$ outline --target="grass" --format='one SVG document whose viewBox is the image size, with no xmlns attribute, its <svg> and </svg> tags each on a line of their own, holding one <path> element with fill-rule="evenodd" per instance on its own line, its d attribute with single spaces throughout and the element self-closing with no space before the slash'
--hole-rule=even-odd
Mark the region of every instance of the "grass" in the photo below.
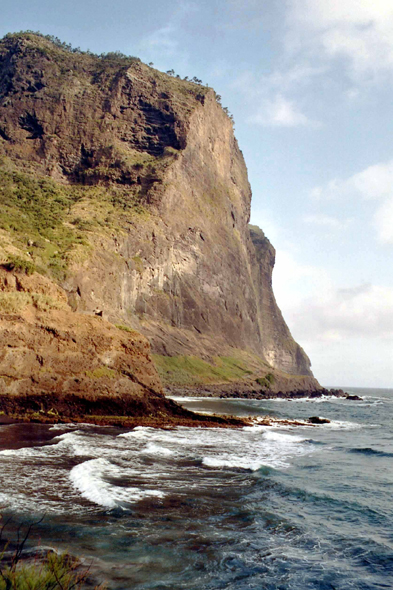
<svg viewBox="0 0 393 590">
<path fill-rule="evenodd" d="M 0 309 L 2 313 L 19 313 L 25 310 L 30 305 L 31 305 L 40 311 L 48 311 L 52 309 L 69 309 L 66 303 L 57 300 L 47 295 L 39 293 L 13 292 L 0 292 Z"/>
<path fill-rule="evenodd" d="M 8 161 L 3 161 L 3 167 L 0 162 L 0 228 L 9 233 L 12 242 L 22 253 L 29 252 L 29 259 L 22 256 L 8 255 L 7 265 L 17 271 L 31 274 L 35 270 L 61 280 L 66 277 L 68 265 L 76 256 L 87 257 L 91 247 L 89 239 L 92 233 L 104 233 L 118 228 L 123 216 L 131 214 L 142 215 L 145 211 L 134 196 L 119 187 L 62 185 L 49 178 L 35 177 L 27 173 L 14 170 Z"/>
<path fill-rule="evenodd" d="M 0 169 L 0 227 L 10 233 L 14 243 L 23 251 L 28 248 L 33 261 L 37 258 L 50 275 L 63 279 L 67 265 L 67 253 L 76 245 L 88 245 L 83 234 L 72 227 L 67 227 L 64 223 L 66 215 L 71 208 L 81 197 L 80 192 L 71 188 L 61 186 L 49 179 L 34 178 L 25 173 Z"/>
<path fill-rule="evenodd" d="M 119 324 L 115 324 L 115 327 L 120 330 L 133 334 L 137 334 L 139 336 L 140 334 L 136 331 L 129 327 L 125 325 Z"/>
<path fill-rule="evenodd" d="M 55 553 L 49 553 L 44 560 L 37 560 L 31 564 L 25 564 L 21 561 L 14 567 L 7 566 L 1 568 L 2 575 L 0 578 L 0 590 L 71 590 L 71 588 L 81 588 L 83 582 L 86 576 L 85 573 L 79 573 L 75 570 L 78 566 L 78 562 L 67 554 L 59 555 Z"/>
<path fill-rule="evenodd" d="M 25 527 L 25 532 L 20 525 L 17 530 L 15 548 L 7 553 L 9 542 L 3 539 L 3 533 L 10 520 L 9 518 L 0 528 L 0 540 L 2 547 L 0 554 L 0 590 L 68 590 L 85 588 L 89 571 L 89 568 L 80 568 L 80 561 L 67 553 L 59 554 L 50 550 L 44 558 L 38 557 L 26 560 L 24 553 L 26 543 L 34 526 L 41 523 L 42 519 Z M 105 585 L 98 586 L 94 590 L 105 590 Z"/>
<path fill-rule="evenodd" d="M 245 362 L 235 357 L 214 357 L 212 364 L 195 356 L 175 356 L 171 357 L 153 354 L 152 357 L 158 372 L 162 380 L 164 385 L 194 386 L 198 385 L 227 382 L 239 380 L 253 373 Z"/>
<path fill-rule="evenodd" d="M 270 389 L 270 386 L 274 384 L 275 380 L 275 376 L 271 373 L 267 373 L 264 377 L 260 377 L 256 379 L 256 383 L 257 383 L 263 387 Z"/>
<path fill-rule="evenodd" d="M 92 371 L 86 371 L 86 376 L 93 379 L 109 378 L 112 379 L 118 377 L 118 372 L 107 367 L 103 366 L 95 369 Z"/>
</svg>

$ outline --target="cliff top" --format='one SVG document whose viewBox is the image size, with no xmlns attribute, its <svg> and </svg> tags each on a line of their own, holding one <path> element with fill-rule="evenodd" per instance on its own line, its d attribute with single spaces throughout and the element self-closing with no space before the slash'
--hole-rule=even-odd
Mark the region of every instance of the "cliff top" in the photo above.
<svg viewBox="0 0 393 590">
<path fill-rule="evenodd" d="M 32 62 L 28 68 L 36 79 L 49 67 L 49 62 L 58 68 L 51 72 L 57 74 L 57 81 L 51 76 L 51 91 L 61 88 L 65 79 L 69 82 L 69 78 L 78 79 L 90 78 L 89 83 L 100 87 L 104 90 L 111 90 L 116 77 L 127 72 L 130 68 L 134 70 L 133 81 L 153 85 L 165 86 L 167 93 L 184 95 L 181 102 L 191 108 L 193 101 L 201 102 L 208 91 L 213 92 L 195 77 L 190 81 L 187 76 L 183 79 L 171 69 L 167 74 L 143 63 L 138 57 L 128 56 L 118 51 L 99 54 L 75 48 L 53 36 L 30 31 L 25 32 L 9 33 L 0 41 L 0 95 L 10 90 L 4 83 L 9 67 L 24 60 Z M 44 83 L 37 81 L 29 86 L 14 88 L 20 90 L 28 90 L 33 93 L 46 88 Z M 38 71 L 33 69 L 38 66 Z"/>
<path fill-rule="evenodd" d="M 41 176 L 49 176 L 62 184 L 122 186 L 140 201 L 144 201 L 152 186 L 160 182 L 167 167 L 186 145 L 190 115 L 203 103 L 208 95 L 210 100 L 220 100 L 213 90 L 201 85 L 195 77 L 192 81 L 164 73 L 144 64 L 137 58 L 114 52 L 98 55 L 76 49 L 54 37 L 31 32 L 7 34 L 0 42 L 0 156 L 6 156 L 18 170 Z"/>
<path fill-rule="evenodd" d="M 118 232 L 122 222 L 120 218 L 146 214 L 146 208 L 161 191 L 165 172 L 186 146 L 189 119 L 195 108 L 203 104 L 207 95 L 214 101 L 214 91 L 200 84 L 163 73 L 142 63 L 139 59 L 114 52 L 98 55 L 76 49 L 54 37 L 31 32 L 6 34 L 0 43 L 0 228 L 3 232 L 0 248 L 0 261 L 15 257 L 29 245 L 29 252 L 36 261 L 35 268 L 61 279 L 74 253 L 79 258 L 86 258 L 89 239 L 93 232 L 100 234 Z"/>
</svg>

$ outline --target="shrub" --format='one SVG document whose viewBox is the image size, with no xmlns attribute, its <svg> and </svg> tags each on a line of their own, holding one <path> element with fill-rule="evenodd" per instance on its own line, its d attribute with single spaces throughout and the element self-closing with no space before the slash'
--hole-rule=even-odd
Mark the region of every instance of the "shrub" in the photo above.
<svg viewBox="0 0 393 590">
<path fill-rule="evenodd" d="M 21 292 L 0 292 L 0 310 L 4 313 L 18 313 L 24 310 L 31 302 L 31 297 L 29 293 Z"/>
<path fill-rule="evenodd" d="M 79 573 L 76 570 L 80 563 L 67 554 L 58 555 L 53 552 L 49 552 L 43 561 L 34 560 L 36 561 L 25 565 L 21 562 L 8 566 L 2 567 L 1 564 L 0 590 L 71 590 L 71 588 L 80 588 L 82 583 L 86 577 L 85 572 Z"/>
<path fill-rule="evenodd" d="M 51 551 L 43 558 L 35 558 L 33 562 L 24 559 L 23 553 L 26 542 L 34 526 L 41 523 L 42 519 L 28 526 L 22 535 L 22 526 L 18 527 L 16 546 L 13 552 L 7 555 L 8 542 L 3 540 L 2 536 L 8 521 L 0 528 L 0 540 L 4 546 L 0 555 L 0 590 L 62 590 L 81 589 L 87 580 L 89 568 L 81 570 L 79 560 L 66 553 L 61 554 Z M 105 590 L 104 586 L 94 588 L 96 590 Z"/>
<path fill-rule="evenodd" d="M 57 36 L 47 35 L 43 34 L 39 31 L 26 30 L 15 33 L 9 33 L 5 35 L 5 39 L 13 39 L 22 37 L 30 40 L 31 41 L 38 41 L 39 38 L 50 42 L 55 47 L 66 52 L 82 56 L 95 57 L 101 60 L 106 60 L 113 61 L 119 64 L 131 65 L 134 61 L 138 62 L 142 61 L 138 57 L 128 56 L 118 51 L 103 53 L 99 55 L 92 52 L 88 49 L 84 51 L 79 47 L 72 47 L 72 45 L 62 41 Z M 47 48 L 38 46 L 39 49 L 44 52 Z"/>
<path fill-rule="evenodd" d="M 137 272 L 141 275 L 143 274 L 144 266 L 142 258 L 139 256 L 134 256 L 132 259 L 134 263 L 134 267 Z"/>
<path fill-rule="evenodd" d="M 15 256 L 9 256 L 8 260 L 4 265 L 7 270 L 14 270 L 15 272 L 24 273 L 27 275 L 33 274 L 36 270 L 35 264 L 31 261 Z"/>
<path fill-rule="evenodd" d="M 136 334 L 137 332 L 131 328 L 127 326 L 120 324 L 115 324 L 115 327 L 120 330 L 126 331 L 127 332 Z"/>
<path fill-rule="evenodd" d="M 270 386 L 274 383 L 275 379 L 274 375 L 272 373 L 268 373 L 263 377 L 257 378 L 256 381 L 259 385 L 268 389 L 270 389 Z"/>
</svg>

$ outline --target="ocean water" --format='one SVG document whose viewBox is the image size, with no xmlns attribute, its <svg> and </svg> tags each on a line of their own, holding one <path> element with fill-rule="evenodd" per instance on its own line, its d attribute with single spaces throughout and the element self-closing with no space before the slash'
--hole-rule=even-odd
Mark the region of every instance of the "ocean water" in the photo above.
<svg viewBox="0 0 393 590">
<path fill-rule="evenodd" d="M 302 427 L 247 427 L 239 430 L 179 428 L 172 430 L 137 429 L 130 431 L 84 425 L 71 426 L 15 425 L 0 426 L 0 510 L 4 517 L 13 517 L 6 530 L 11 537 L 17 526 L 45 517 L 34 529 L 29 540 L 30 546 L 56 547 L 85 558 L 94 573 L 108 581 L 109 588 L 119 590 L 138 589 L 207 589 L 357 590 L 393 588 L 393 390 L 346 389 L 365 398 L 359 402 L 328 398 L 302 401 L 193 399 L 183 400 L 184 406 L 201 411 L 301 419 L 317 415 L 331 419 L 331 424 Z"/>
</svg>

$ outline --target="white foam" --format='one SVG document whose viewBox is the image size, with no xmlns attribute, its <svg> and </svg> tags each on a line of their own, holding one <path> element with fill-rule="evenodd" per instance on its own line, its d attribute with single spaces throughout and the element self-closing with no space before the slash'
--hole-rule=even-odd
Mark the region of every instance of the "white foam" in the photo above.
<svg viewBox="0 0 393 590">
<path fill-rule="evenodd" d="M 265 402 L 277 402 L 281 403 L 285 402 L 296 403 L 306 403 L 304 402 L 313 403 L 325 403 L 339 402 L 339 403 L 347 401 L 345 397 L 341 397 L 331 396 L 322 395 L 321 397 L 312 397 L 290 398 L 274 398 L 259 400 Z"/>
<path fill-rule="evenodd" d="M 132 431 L 125 433 L 120 434 L 117 438 L 145 438 L 149 433 L 154 432 L 154 429 L 149 427 L 137 426 L 139 427 L 135 427 Z"/>
<path fill-rule="evenodd" d="M 251 435 L 246 445 L 242 445 L 240 440 L 234 442 L 233 448 L 229 446 L 223 451 L 219 451 L 222 447 L 216 446 L 210 455 L 204 456 L 203 460 L 203 464 L 210 467 L 231 468 L 239 468 L 255 471 L 264 466 L 271 467 L 277 469 L 287 469 L 290 465 L 290 459 L 296 456 L 313 453 L 315 449 L 314 445 L 304 445 L 305 439 L 301 437 L 274 431 L 261 426 L 254 426 L 241 429 Z"/>
<path fill-rule="evenodd" d="M 230 468 L 238 468 L 247 470 L 256 471 L 267 464 L 260 460 L 250 461 L 252 460 L 242 460 L 236 457 L 228 458 L 221 457 L 221 458 L 208 457 L 204 457 L 202 463 L 207 466 L 214 468 L 221 468 L 225 467 Z"/>
<path fill-rule="evenodd" d="M 81 494 L 85 498 L 94 503 L 104 507 L 112 509 L 119 507 L 123 508 L 127 505 L 138 501 L 145 497 L 163 497 L 164 495 L 161 491 L 155 490 L 145 490 L 135 487 L 119 487 L 111 484 L 105 481 L 105 477 L 123 477 L 122 469 L 105 459 L 99 458 L 84 462 L 74 467 L 70 473 L 70 478 L 73 485 Z"/>
<path fill-rule="evenodd" d="M 203 489 L 217 484 L 214 477 L 206 473 L 206 469 L 241 469 L 255 471 L 264 466 L 280 469 L 287 469 L 296 457 L 313 452 L 319 448 L 309 443 L 288 428 L 285 432 L 279 425 L 273 428 L 262 425 L 255 425 L 237 429 L 179 427 L 169 430 L 154 429 L 149 427 L 138 427 L 129 432 L 116 436 L 107 433 L 103 430 L 80 427 L 61 433 L 53 439 L 52 444 L 37 447 L 3 451 L 0 455 L 0 470 L 2 474 L 2 501 L 17 505 L 28 511 L 37 509 L 70 513 L 84 513 L 88 510 L 124 508 L 146 497 L 162 497 L 168 493 L 187 494 L 194 488 Z M 70 458 L 73 466 L 79 457 L 79 464 L 70 469 Z M 88 505 L 82 498 L 92 503 Z"/>
<path fill-rule="evenodd" d="M 331 430 L 358 430 L 364 427 L 363 426 L 362 424 L 346 421 L 333 420 L 329 423 L 319 425 L 320 428 Z"/>
<path fill-rule="evenodd" d="M 205 400 L 212 399 L 208 397 L 204 397 L 184 396 L 178 396 L 166 395 L 165 397 L 181 404 L 181 402 L 189 402 Z"/>
<path fill-rule="evenodd" d="M 75 428 L 79 428 L 80 426 L 80 424 L 70 423 L 64 424 L 66 423 L 58 423 L 60 424 L 55 424 L 50 427 L 49 431 L 63 430 Z"/>
<path fill-rule="evenodd" d="M 37 447 L 23 447 L 19 449 L 8 449 L 0 451 L 0 455 L 9 456 L 14 456 L 22 458 L 51 458 L 65 456 L 88 456 L 95 453 L 96 441 L 93 437 L 80 430 L 73 431 L 64 433 L 53 438 L 53 441 L 58 441 L 54 444 L 49 444 Z"/>
<path fill-rule="evenodd" d="M 347 421 L 331 420 L 327 423 L 318 424 L 314 424 L 306 420 L 296 420 L 297 424 L 290 424 L 275 422 L 273 418 L 272 423 L 269 427 L 269 432 L 273 433 L 275 431 L 279 430 L 292 431 L 301 429 L 310 428 L 314 429 L 317 427 L 318 429 L 341 430 L 358 430 L 364 428 L 364 425 L 358 423 Z M 296 437 L 292 437 L 299 441 L 306 440 L 301 437 Z M 378 425 L 368 424 L 368 428 L 377 426 Z M 254 426 L 250 428 L 256 428 Z"/>
<path fill-rule="evenodd" d="M 298 455 L 314 452 L 314 445 L 304 445 L 305 438 L 296 435 L 274 431 L 269 427 L 261 425 L 255 425 L 236 430 L 213 428 L 208 429 L 181 427 L 168 431 L 143 428 L 119 436 L 131 443 L 144 443 L 140 450 L 153 456 L 158 460 L 160 456 L 172 456 L 174 464 L 173 469 L 176 470 L 176 461 L 180 458 L 194 460 L 199 458 L 205 466 L 213 468 L 240 468 L 254 471 L 265 465 L 279 469 L 289 468 L 291 458 Z"/>
<path fill-rule="evenodd" d="M 175 452 L 165 447 L 158 445 L 154 443 L 150 443 L 145 447 L 144 452 L 148 454 L 167 456 L 171 456 Z"/>
<path fill-rule="evenodd" d="M 300 436 L 295 436 L 291 434 L 285 434 L 278 432 L 274 430 L 265 430 L 264 437 L 266 440 L 270 440 L 280 442 L 287 444 L 292 444 L 296 442 L 299 443 L 303 442 L 308 439 Z"/>
</svg>

